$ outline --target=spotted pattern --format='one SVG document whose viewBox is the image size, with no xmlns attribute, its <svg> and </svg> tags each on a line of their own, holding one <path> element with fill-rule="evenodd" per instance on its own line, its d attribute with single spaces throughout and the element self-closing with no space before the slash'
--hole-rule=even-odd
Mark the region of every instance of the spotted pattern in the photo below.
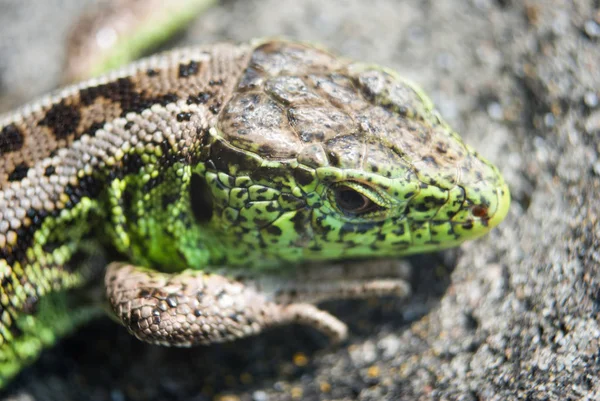
<svg viewBox="0 0 600 401">
<path fill-rule="evenodd" d="M 246 287 L 223 279 L 217 272 L 225 268 L 230 272 L 291 272 L 298 263 L 350 258 L 392 256 L 440 249 L 486 233 L 506 215 L 509 192 L 496 168 L 463 143 L 434 110 L 430 101 L 414 86 L 386 69 L 340 59 L 315 46 L 283 41 L 264 41 L 234 46 L 228 44 L 177 50 L 144 60 L 110 74 L 63 90 L 0 119 L 0 384 L 57 337 L 77 324 L 84 307 L 69 310 L 69 297 L 92 280 L 103 265 L 87 255 L 115 249 L 131 263 L 155 270 L 163 285 L 185 268 L 196 269 L 195 282 L 206 287 L 217 301 L 222 295 L 243 306 L 248 302 Z M 174 343 L 175 313 L 188 291 L 140 293 L 142 281 L 148 279 L 138 268 L 124 269 L 139 279 L 118 273 L 107 284 L 113 308 L 131 331 L 156 343 Z M 313 307 L 293 305 L 284 313 L 270 301 L 246 316 L 263 316 L 252 323 L 240 324 L 245 309 L 235 309 L 235 319 L 203 320 L 209 329 L 196 330 L 202 343 L 256 333 L 274 321 L 319 324 L 341 337 L 344 327 L 330 315 Z M 367 214 L 346 210 L 336 199 L 336 187 L 359 193 L 372 207 Z M 393 294 L 403 285 L 383 281 L 371 287 L 361 284 L 353 287 Z M 44 342 L 35 340 L 43 330 L 53 334 Z M 224 324 L 224 331 L 215 337 L 206 333 Z M 155 302 L 168 307 L 154 316 Z M 350 287 L 341 282 L 335 295 Z"/>
<path fill-rule="evenodd" d="M 5 125 L 0 132 L 0 155 L 20 150 L 23 145 L 24 141 L 24 136 L 22 132 L 17 125 L 13 123 L 8 123 L 10 124 Z"/>
</svg>

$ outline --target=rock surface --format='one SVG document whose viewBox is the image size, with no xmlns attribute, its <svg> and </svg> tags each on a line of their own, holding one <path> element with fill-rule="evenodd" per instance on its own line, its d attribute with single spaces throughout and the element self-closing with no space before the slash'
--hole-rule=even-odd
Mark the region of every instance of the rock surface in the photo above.
<svg viewBox="0 0 600 401">
<path fill-rule="evenodd" d="M 406 303 L 388 299 L 369 302 L 344 302 L 325 305 L 350 325 L 352 336 L 346 345 L 331 349 L 318 334 L 300 327 L 286 327 L 231 344 L 186 350 L 160 348 L 141 344 L 107 318 L 87 326 L 48 351 L 0 396 L 10 400 L 255 400 L 559 400 L 600 399 L 600 158 L 600 9 L 590 0 L 456 0 L 452 1 L 386 0 L 322 2 L 315 0 L 229 0 L 203 14 L 176 43 L 207 43 L 226 39 L 241 40 L 259 36 L 282 35 L 322 43 L 341 54 L 390 66 L 419 84 L 429 93 L 448 122 L 473 146 L 502 169 L 514 197 L 508 219 L 485 238 L 464 245 L 459 251 L 409 259 L 415 270 L 415 297 Z M 88 2 L 73 0 L 50 0 L 35 3 L 0 0 L 0 109 L 6 110 L 58 85 L 68 29 Z"/>
</svg>

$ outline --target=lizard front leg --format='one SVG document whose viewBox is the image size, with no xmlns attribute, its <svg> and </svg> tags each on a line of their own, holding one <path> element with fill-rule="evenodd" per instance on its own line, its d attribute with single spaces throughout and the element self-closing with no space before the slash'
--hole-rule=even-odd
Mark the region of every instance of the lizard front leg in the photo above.
<svg viewBox="0 0 600 401">
<path fill-rule="evenodd" d="M 411 290 L 403 279 L 341 279 L 322 285 L 310 281 L 297 285 L 298 291 L 294 293 L 291 286 L 280 286 L 290 281 L 277 276 L 262 276 L 258 280 L 247 279 L 237 281 L 218 274 L 189 270 L 179 273 L 162 273 L 123 263 L 112 263 L 108 268 L 105 280 L 108 299 L 114 312 L 128 330 L 140 340 L 161 345 L 187 346 L 228 341 L 256 334 L 269 327 L 294 323 L 305 324 L 325 333 L 334 343 L 342 341 L 347 337 L 347 326 L 328 312 L 321 310 L 311 304 L 325 299 L 389 295 L 407 296 Z M 338 270 L 340 266 L 330 266 L 319 270 Z"/>
</svg>

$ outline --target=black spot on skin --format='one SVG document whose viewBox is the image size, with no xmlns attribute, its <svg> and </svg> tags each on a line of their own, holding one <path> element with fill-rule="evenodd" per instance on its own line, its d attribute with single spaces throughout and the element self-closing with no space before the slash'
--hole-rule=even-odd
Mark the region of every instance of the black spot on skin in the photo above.
<svg viewBox="0 0 600 401">
<path fill-rule="evenodd" d="M 466 222 L 462 224 L 463 229 L 467 230 L 471 230 L 472 229 L 474 225 L 473 226 L 473 222 L 469 221 Z"/>
<path fill-rule="evenodd" d="M 96 99 L 103 98 L 119 103 L 122 111 L 120 117 L 124 117 L 130 112 L 140 113 L 144 110 L 149 108 L 154 104 L 166 105 L 177 101 L 178 97 L 172 93 L 168 93 L 153 97 L 144 92 L 138 92 L 134 83 L 130 78 L 124 77 L 111 82 L 93 87 L 82 89 L 80 92 L 80 100 L 83 105 L 87 106 L 95 102 Z"/>
<path fill-rule="evenodd" d="M 148 193 L 150 192 L 159 185 L 164 182 L 165 176 L 162 174 L 160 174 L 155 177 L 153 177 L 145 183 L 142 187 L 143 194 L 144 193 Z"/>
<path fill-rule="evenodd" d="M 419 212 L 426 212 L 430 210 L 429 206 L 423 203 L 418 203 L 414 205 L 413 204 L 413 209 Z"/>
<path fill-rule="evenodd" d="M 148 69 L 146 72 L 147 76 L 149 77 L 153 77 L 158 75 L 158 71 L 157 71 L 153 69 Z"/>
<path fill-rule="evenodd" d="M 126 130 L 130 130 L 133 126 L 135 124 L 131 121 L 128 121 L 124 126 L 125 131 Z"/>
<path fill-rule="evenodd" d="M 199 92 L 198 96 L 190 95 L 188 98 L 187 103 L 190 104 L 204 104 L 209 100 L 211 96 L 209 93 L 203 92 Z"/>
<path fill-rule="evenodd" d="M 392 231 L 394 235 L 402 237 L 405 233 L 405 228 L 404 224 L 398 224 L 394 229 L 393 231 Z"/>
<path fill-rule="evenodd" d="M 435 150 L 439 153 L 443 154 L 447 153 L 448 147 L 448 145 L 442 142 L 437 142 L 435 148 Z"/>
<path fill-rule="evenodd" d="M 266 205 L 265 210 L 270 213 L 276 212 L 281 210 L 278 203 L 276 202 L 270 202 L 270 203 Z"/>
<path fill-rule="evenodd" d="M 423 200 L 424 202 L 429 203 L 435 205 L 441 205 L 445 203 L 446 201 L 446 199 L 439 198 L 434 196 L 427 196 L 423 198 Z"/>
<path fill-rule="evenodd" d="M 38 125 L 47 127 L 51 129 L 55 137 L 59 140 L 68 138 L 75 134 L 76 129 L 81 119 L 79 107 L 75 105 L 67 105 L 64 100 L 59 103 L 51 107 L 46 113 L 43 119 L 39 121 Z"/>
<path fill-rule="evenodd" d="M 189 121 L 190 121 L 192 114 L 193 113 L 187 112 L 183 112 L 178 114 L 177 114 L 176 118 L 178 122 Z"/>
<path fill-rule="evenodd" d="M 190 185 L 190 197 L 192 213 L 197 221 L 202 223 L 207 222 L 212 218 L 213 210 L 213 202 L 210 189 L 205 179 L 198 174 L 194 173 L 191 178 Z"/>
<path fill-rule="evenodd" d="M 209 110 L 214 114 L 218 114 L 221 106 L 221 103 L 219 102 L 215 102 L 213 105 L 209 106 Z"/>
<path fill-rule="evenodd" d="M 291 220 L 293 224 L 294 230 L 297 233 L 305 233 L 309 224 L 310 217 L 307 213 L 299 212 L 293 216 Z"/>
<path fill-rule="evenodd" d="M 3 277 L 0 283 L 0 287 L 4 289 L 5 288 L 7 288 L 7 286 L 12 286 L 14 281 L 12 275 L 8 275 Z M 2 309 L 0 307 L 0 316 L 1 314 Z"/>
<path fill-rule="evenodd" d="M 179 195 L 176 193 L 172 194 L 164 194 L 161 199 L 163 208 L 165 209 L 170 205 L 171 205 L 176 202 L 179 198 Z"/>
<path fill-rule="evenodd" d="M 46 253 L 51 253 L 61 246 L 61 243 L 57 241 L 48 241 L 42 245 L 42 250 Z"/>
<path fill-rule="evenodd" d="M 217 79 L 219 80 L 210 80 L 209 83 L 210 86 L 219 86 L 223 84 L 223 80 L 221 79 Z"/>
<path fill-rule="evenodd" d="M 285 192 L 280 194 L 280 198 L 283 202 L 288 203 L 293 206 L 294 209 L 299 209 L 305 206 L 306 205 L 303 199 L 297 197 L 291 194 Z"/>
<path fill-rule="evenodd" d="M 144 164 L 140 155 L 136 153 L 125 154 L 122 161 L 123 165 L 123 171 L 125 175 L 138 173 Z"/>
<path fill-rule="evenodd" d="M 55 173 L 55 167 L 53 166 L 48 166 L 45 170 L 44 174 L 47 178 Z"/>
<path fill-rule="evenodd" d="M 177 95 L 172 93 L 168 93 L 168 94 L 163 95 L 154 99 L 157 103 L 162 105 L 165 106 L 170 103 L 174 103 L 178 100 L 178 96 Z M 147 99 L 151 102 L 152 102 L 152 98 Z"/>
<path fill-rule="evenodd" d="M 126 190 L 122 192 L 122 205 L 128 221 L 135 221 L 137 217 L 137 216 L 133 210 L 132 205 L 133 207 L 133 202 L 134 196 L 133 191 L 127 187 L 126 186 Z"/>
<path fill-rule="evenodd" d="M 2 128 L 2 130 L 0 133 L 0 155 L 20 150 L 24 143 L 24 135 L 18 128 L 15 124 L 8 124 Z"/>
<path fill-rule="evenodd" d="M 67 209 L 77 204 L 83 197 L 87 197 L 91 199 L 94 199 L 98 197 L 104 187 L 103 183 L 98 180 L 92 176 L 85 176 L 80 178 L 78 184 L 74 186 L 68 183 L 63 192 L 69 197 L 70 203 L 67 207 Z"/>
<path fill-rule="evenodd" d="M 95 136 L 96 132 L 104 127 L 105 122 L 94 122 L 88 129 L 87 128 L 85 133 L 86 133 L 91 136 Z"/>
<path fill-rule="evenodd" d="M 278 227 L 274 225 L 268 225 L 265 229 L 268 233 L 275 236 L 279 236 L 282 234 L 282 230 Z"/>
<path fill-rule="evenodd" d="M 294 177 L 296 181 L 300 186 L 304 186 L 308 185 L 314 181 L 314 177 L 310 172 L 306 170 L 301 168 L 298 168 L 294 170 Z"/>
<path fill-rule="evenodd" d="M 19 163 L 14 169 L 8 176 L 8 180 L 12 182 L 15 181 L 19 181 L 26 177 L 29 169 L 29 166 L 25 163 Z"/>
<path fill-rule="evenodd" d="M 289 178 L 285 169 L 276 168 L 268 166 L 262 166 L 250 172 L 250 176 L 253 182 L 258 183 L 270 184 L 274 182 L 284 182 Z"/>
<path fill-rule="evenodd" d="M 182 78 L 188 77 L 197 74 L 199 70 L 199 63 L 195 61 L 191 61 L 187 64 L 180 64 L 179 67 L 179 77 Z"/>
</svg>

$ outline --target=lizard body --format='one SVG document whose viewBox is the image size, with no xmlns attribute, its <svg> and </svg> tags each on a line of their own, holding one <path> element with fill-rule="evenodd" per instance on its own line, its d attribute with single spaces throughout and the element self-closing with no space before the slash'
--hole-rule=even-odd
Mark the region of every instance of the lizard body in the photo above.
<svg viewBox="0 0 600 401">
<path fill-rule="evenodd" d="M 110 262 L 104 281 L 108 299 L 116 315 L 135 336 L 151 343 L 184 346 L 224 341 L 256 333 L 269 326 L 297 321 L 314 325 L 339 340 L 345 336 L 345 325 L 311 304 L 332 297 L 383 294 L 408 295 L 405 281 L 379 279 L 387 267 L 373 267 L 357 280 L 325 262 L 354 258 L 390 257 L 442 249 L 485 234 L 506 216 L 510 194 L 498 170 L 469 147 L 447 126 L 421 91 L 385 68 L 341 59 L 313 45 L 270 39 L 240 45 L 224 44 L 177 50 L 154 56 L 90 81 L 70 87 L 0 118 L 0 313 L 0 386 L 56 339 L 100 311 L 91 296 Z M 292 268 L 302 263 L 321 267 Z"/>
</svg>

